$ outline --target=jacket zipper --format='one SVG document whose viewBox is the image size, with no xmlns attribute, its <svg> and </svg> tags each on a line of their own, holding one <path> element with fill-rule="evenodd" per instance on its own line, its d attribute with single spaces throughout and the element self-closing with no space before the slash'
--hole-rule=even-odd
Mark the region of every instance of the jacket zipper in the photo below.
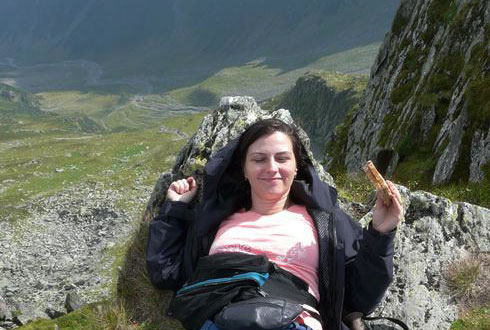
<svg viewBox="0 0 490 330">
<path fill-rule="evenodd" d="M 190 293 L 194 293 L 192 294 L 202 292 L 198 290 L 202 288 L 202 289 L 230 283 L 241 282 L 241 281 L 246 282 L 250 281 L 257 285 L 262 285 L 257 279 L 250 277 L 237 277 L 239 278 L 222 279 L 217 279 L 217 281 L 204 281 L 207 283 L 201 283 L 199 282 L 189 286 L 181 288 L 177 293 L 176 296 L 181 296 Z M 266 281 L 267 277 L 268 279 L 268 274 L 264 275 L 261 274 L 260 276 L 264 276 Z"/>
</svg>

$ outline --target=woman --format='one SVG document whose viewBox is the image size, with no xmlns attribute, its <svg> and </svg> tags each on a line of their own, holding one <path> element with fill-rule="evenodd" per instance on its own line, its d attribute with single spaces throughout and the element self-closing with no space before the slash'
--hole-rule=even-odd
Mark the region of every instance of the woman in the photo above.
<svg viewBox="0 0 490 330">
<path fill-rule="evenodd" d="M 324 329 L 347 329 L 340 319 L 348 312 L 370 313 L 381 299 L 392 278 L 393 236 L 402 214 L 402 208 L 398 191 L 390 181 L 388 185 L 394 196 L 392 206 L 386 207 L 378 195 L 371 225 L 364 230 L 338 207 L 335 189 L 322 182 L 318 177 L 295 131 L 288 125 L 274 118 L 256 122 L 238 139 L 231 142 L 211 159 L 205 169 L 202 202 L 193 213 L 191 203 L 197 192 L 196 181 L 191 177 L 173 182 L 168 189 L 166 202 L 160 215 L 150 225 L 147 259 L 148 270 L 152 281 L 157 287 L 177 290 L 191 277 L 200 258 L 209 255 L 237 252 L 248 254 L 265 255 L 282 270 L 306 284 L 307 291 L 319 303 L 314 307 L 310 302 L 297 321 L 317 330 L 323 326 L 313 318 L 316 306 L 320 312 Z"/>
</svg>

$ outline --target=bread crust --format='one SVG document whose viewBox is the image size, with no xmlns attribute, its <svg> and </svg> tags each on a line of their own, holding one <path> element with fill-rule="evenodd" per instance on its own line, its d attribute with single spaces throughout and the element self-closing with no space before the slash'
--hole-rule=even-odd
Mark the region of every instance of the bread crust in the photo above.
<svg viewBox="0 0 490 330">
<path fill-rule="evenodd" d="M 369 161 L 362 167 L 366 174 L 367 174 L 368 178 L 375 188 L 379 193 L 380 191 L 383 202 L 386 206 L 390 206 L 392 202 L 392 194 L 385 180 L 377 170 L 372 161 Z"/>
</svg>

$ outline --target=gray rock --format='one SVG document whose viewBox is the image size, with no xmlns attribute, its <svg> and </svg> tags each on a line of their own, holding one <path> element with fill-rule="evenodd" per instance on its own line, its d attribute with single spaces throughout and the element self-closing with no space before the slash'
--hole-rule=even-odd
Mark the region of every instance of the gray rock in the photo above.
<svg viewBox="0 0 490 330">
<path fill-rule="evenodd" d="M 12 320 L 12 315 L 10 310 L 5 300 L 0 296 L 0 321 L 11 320 Z"/>
<path fill-rule="evenodd" d="M 466 112 L 464 109 L 460 116 L 456 120 L 452 121 L 448 118 L 445 122 L 435 145 L 435 151 L 442 147 L 444 142 L 447 141 L 447 145 L 443 150 L 442 154 L 438 159 L 435 170 L 434 170 L 432 182 L 435 184 L 440 184 L 449 181 L 454 170 L 461 151 L 463 137 L 467 123 L 467 117 Z"/>
<path fill-rule="evenodd" d="M 132 224 L 135 218 L 131 213 L 116 206 L 117 200 L 121 198 L 123 193 L 98 184 L 84 184 L 69 188 L 49 197 L 41 197 L 25 205 L 29 216 L 17 222 L 14 227 L 10 221 L 2 222 L 0 234 L 0 249 L 2 274 L 0 278 L 0 293 L 7 301 L 11 310 L 16 311 L 15 304 L 20 304 L 24 306 L 23 310 L 36 310 L 40 307 L 43 312 L 38 312 L 39 316 L 47 317 L 43 310 L 48 306 L 56 310 L 64 310 L 65 289 L 77 289 L 82 301 L 93 302 L 108 298 L 112 279 L 111 269 L 113 257 L 107 255 L 106 246 L 126 240 L 132 228 Z M 143 197 L 150 195 L 151 188 L 145 187 L 144 189 L 124 194 L 136 203 Z M 102 229 L 105 233 L 105 237 L 95 237 Z M 28 235 L 19 235 L 19 233 L 28 233 Z M 97 280 L 87 281 L 92 278 Z"/>
<path fill-rule="evenodd" d="M 446 199 L 421 191 L 411 192 L 406 188 L 399 186 L 406 210 L 405 219 L 399 227 L 396 239 L 394 264 L 395 268 L 395 275 L 394 280 L 381 304 L 373 314 L 395 317 L 405 321 L 410 329 L 448 329 L 451 323 L 459 317 L 458 313 L 459 307 L 449 292 L 444 274 L 454 261 L 468 256 L 475 251 L 490 252 L 490 210 L 485 208 L 465 203 L 453 203 Z M 372 214 L 368 213 L 361 221 L 366 224 L 371 220 Z"/>
<path fill-rule="evenodd" d="M 36 310 L 31 310 L 23 308 L 19 310 L 18 309 L 16 314 L 13 319 L 14 323 L 18 325 L 24 325 L 37 319 L 46 319 L 47 317 L 48 316 L 44 313 Z"/>
<path fill-rule="evenodd" d="M 478 183 L 483 180 L 484 174 L 481 168 L 490 162 L 490 127 L 489 127 L 485 137 L 485 132 L 478 130 L 475 133 L 472 140 L 471 151 L 470 177 L 469 179 L 471 182 Z"/>
<path fill-rule="evenodd" d="M 285 108 L 289 110 L 296 122 L 300 122 L 303 128 L 308 134 L 312 142 L 312 151 L 321 158 L 324 157 L 326 143 L 330 138 L 336 126 L 341 123 L 347 113 L 359 100 L 362 95 L 362 79 L 351 75 L 333 74 L 320 74 L 313 72 L 309 72 L 297 80 L 294 87 L 280 97 L 280 101 L 276 108 Z"/>
<path fill-rule="evenodd" d="M 39 279 L 34 286 L 37 289 L 42 290 L 48 287 L 48 285 L 49 285 L 47 281 L 40 279 Z"/>
<path fill-rule="evenodd" d="M 7 322 L 3 322 L 1 325 L 2 328 L 7 330 L 16 328 L 17 326 L 14 322 L 10 321 L 5 321 Z"/>
<path fill-rule="evenodd" d="M 434 124 L 435 119 L 436 115 L 435 110 L 436 109 L 432 108 L 431 109 L 423 114 L 421 130 L 423 135 L 423 141 L 427 141 L 431 129 Z"/>
<path fill-rule="evenodd" d="M 51 319 L 55 319 L 60 317 L 66 315 L 65 313 L 57 310 L 51 307 L 47 307 L 49 308 L 46 308 L 45 312 Z"/>
<path fill-rule="evenodd" d="M 66 296 L 64 305 L 68 313 L 72 313 L 71 312 L 80 308 L 84 305 L 81 299 L 78 294 L 74 291 L 73 292 L 69 292 Z"/>
</svg>

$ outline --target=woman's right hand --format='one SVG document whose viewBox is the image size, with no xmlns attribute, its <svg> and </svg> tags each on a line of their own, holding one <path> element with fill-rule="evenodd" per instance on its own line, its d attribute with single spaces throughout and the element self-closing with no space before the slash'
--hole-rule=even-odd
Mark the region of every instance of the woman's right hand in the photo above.
<svg viewBox="0 0 490 330">
<path fill-rule="evenodd" d="M 167 199 L 171 201 L 180 201 L 186 203 L 190 203 L 196 194 L 197 192 L 197 183 L 193 177 L 188 177 L 187 179 L 183 179 L 172 182 L 169 187 L 167 193 Z"/>
</svg>

